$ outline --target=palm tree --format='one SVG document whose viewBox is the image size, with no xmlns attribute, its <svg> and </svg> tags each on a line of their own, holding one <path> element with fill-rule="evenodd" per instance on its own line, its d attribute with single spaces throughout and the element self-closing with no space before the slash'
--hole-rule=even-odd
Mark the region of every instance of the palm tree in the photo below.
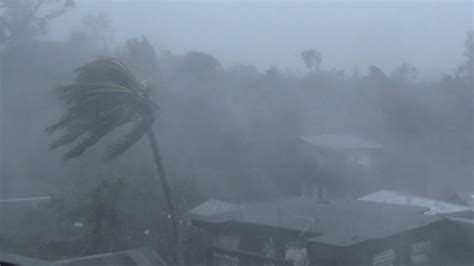
<svg viewBox="0 0 474 266">
<path fill-rule="evenodd" d="M 66 145 L 74 145 L 71 149 L 65 153 L 64 158 L 68 160 L 79 156 L 87 149 L 92 146 L 109 133 L 122 126 L 127 124 L 131 125 L 131 130 L 122 138 L 107 147 L 105 154 L 105 159 L 113 159 L 122 154 L 140 140 L 143 136 L 147 135 L 151 147 L 170 215 L 173 236 L 175 240 L 175 257 L 177 265 L 184 265 L 183 252 L 175 210 L 172 201 L 168 179 L 162 161 L 152 125 L 155 120 L 158 107 L 149 97 L 150 88 L 145 81 L 139 81 L 123 62 L 114 58 L 101 58 L 85 65 L 75 70 L 78 74 L 76 80 L 71 84 L 58 87 L 55 91 L 64 104 L 65 111 L 59 122 L 46 129 L 51 134 L 58 130 L 64 131 L 63 135 L 58 139 L 50 144 L 50 150 Z"/>
</svg>

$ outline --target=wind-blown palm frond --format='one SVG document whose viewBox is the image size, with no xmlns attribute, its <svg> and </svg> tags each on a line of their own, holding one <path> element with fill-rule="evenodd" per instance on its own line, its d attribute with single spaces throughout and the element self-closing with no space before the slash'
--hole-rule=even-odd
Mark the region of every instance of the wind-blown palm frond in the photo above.
<svg viewBox="0 0 474 266">
<path fill-rule="evenodd" d="M 50 150 L 66 145 L 78 142 L 70 151 L 65 154 L 65 159 L 70 159 L 79 156 L 88 148 L 95 144 L 103 137 L 118 127 L 135 121 L 139 128 L 143 128 L 142 122 L 152 123 L 157 107 L 148 97 L 149 89 L 145 82 L 138 81 L 121 60 L 113 58 L 101 58 L 76 69 L 77 77 L 72 84 L 56 87 L 55 92 L 64 103 L 65 111 L 60 120 L 46 129 L 51 134 L 58 130 L 64 130 L 64 135 L 50 144 Z M 122 140 L 122 145 L 114 152 L 112 157 L 116 157 L 125 151 L 142 137 L 144 133 L 136 139 L 136 135 L 131 133 Z M 124 144 L 130 141 L 134 140 L 128 147 Z"/>
<path fill-rule="evenodd" d="M 114 129 L 113 124 L 110 124 L 110 125 L 97 128 L 93 130 L 92 131 L 89 136 L 84 139 L 77 145 L 66 153 L 64 157 L 66 159 L 70 159 L 78 156 L 82 154 L 85 150 L 98 142 L 101 138 Z"/>
<path fill-rule="evenodd" d="M 136 122 L 134 126 L 130 132 L 123 138 L 108 146 L 106 151 L 105 158 L 107 160 L 116 158 L 122 154 L 141 139 L 149 130 L 152 123 L 149 119 L 143 119 L 143 120 Z"/>
</svg>

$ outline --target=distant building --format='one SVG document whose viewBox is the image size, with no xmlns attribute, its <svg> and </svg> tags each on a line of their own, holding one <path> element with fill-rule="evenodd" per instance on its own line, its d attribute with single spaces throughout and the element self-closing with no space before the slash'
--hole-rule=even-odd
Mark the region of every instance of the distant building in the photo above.
<svg viewBox="0 0 474 266">
<path fill-rule="evenodd" d="M 352 198 L 360 196 L 372 191 L 378 188 L 380 163 L 383 157 L 383 145 L 356 136 L 345 134 L 327 134 L 315 136 L 299 136 L 301 150 L 305 158 L 307 168 L 306 172 L 307 176 L 302 183 L 302 194 L 320 198 L 326 196 L 333 197 L 347 197 Z"/>
<path fill-rule="evenodd" d="M 236 204 L 213 200 L 206 201 L 191 211 L 193 224 L 209 233 L 213 240 L 208 259 L 213 261 L 215 265 L 267 265 L 271 264 L 276 265 L 454 265 L 474 264 L 474 254 L 470 254 L 474 247 L 473 238 L 465 232 L 474 230 L 468 218 L 470 214 L 460 213 L 461 217 L 427 215 L 429 208 L 354 200 L 322 201 L 300 197 L 280 200 L 251 202 Z"/>
</svg>

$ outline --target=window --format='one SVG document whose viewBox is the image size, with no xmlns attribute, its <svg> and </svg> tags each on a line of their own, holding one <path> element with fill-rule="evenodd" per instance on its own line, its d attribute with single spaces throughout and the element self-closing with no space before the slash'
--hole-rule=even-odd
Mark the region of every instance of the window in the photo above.
<svg viewBox="0 0 474 266">
<path fill-rule="evenodd" d="M 391 249 L 375 254 L 373 257 L 373 266 L 393 266 L 395 262 L 395 253 L 393 249 Z"/>
<path fill-rule="evenodd" d="M 411 246 L 411 261 L 413 265 L 429 265 L 429 258 L 431 251 L 431 241 L 421 241 L 419 242 L 413 243 Z"/>
</svg>

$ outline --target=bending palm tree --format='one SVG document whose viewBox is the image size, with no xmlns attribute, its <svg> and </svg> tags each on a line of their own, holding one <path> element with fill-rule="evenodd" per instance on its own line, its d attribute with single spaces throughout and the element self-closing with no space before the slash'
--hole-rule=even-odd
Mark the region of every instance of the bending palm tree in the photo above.
<svg viewBox="0 0 474 266">
<path fill-rule="evenodd" d="M 78 75 L 74 83 L 59 87 L 56 91 L 65 104 L 65 112 L 59 122 L 46 129 L 50 134 L 59 129 L 64 130 L 64 135 L 50 144 L 50 150 L 69 144 L 76 143 L 65 155 L 66 160 L 79 156 L 88 148 L 94 145 L 103 137 L 117 128 L 126 124 L 132 124 L 132 128 L 129 133 L 107 148 L 105 155 L 106 160 L 116 158 L 140 140 L 146 134 L 148 137 L 167 203 L 172 224 L 172 231 L 175 242 L 176 262 L 180 265 L 184 264 L 182 248 L 175 211 L 172 203 L 170 189 L 165 170 L 163 166 L 156 139 L 152 129 L 158 107 L 149 97 L 150 89 L 144 81 L 139 81 L 120 60 L 112 58 L 103 58 L 84 65 L 76 70 Z"/>
</svg>

